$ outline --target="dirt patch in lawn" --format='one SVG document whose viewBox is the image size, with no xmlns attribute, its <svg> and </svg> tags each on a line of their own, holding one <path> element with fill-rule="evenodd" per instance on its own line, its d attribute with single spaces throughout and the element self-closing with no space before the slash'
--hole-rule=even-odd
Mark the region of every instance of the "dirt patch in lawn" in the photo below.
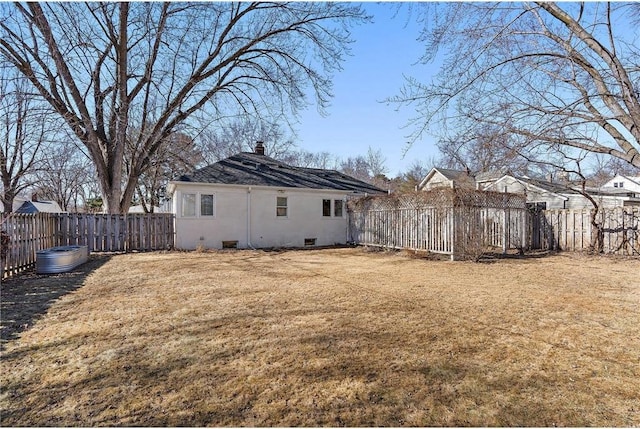
<svg viewBox="0 0 640 429">
<path fill-rule="evenodd" d="M 366 252 L 361 249 L 328 250 L 271 252 L 251 251 L 117 255 L 83 279 L 82 286 L 61 296 L 40 319 L 8 344 L 2 354 L 0 406 L 3 426 L 443 426 L 640 426 L 640 262 L 561 254 L 544 258 L 499 260 L 489 264 L 422 260 L 399 254 Z"/>
</svg>

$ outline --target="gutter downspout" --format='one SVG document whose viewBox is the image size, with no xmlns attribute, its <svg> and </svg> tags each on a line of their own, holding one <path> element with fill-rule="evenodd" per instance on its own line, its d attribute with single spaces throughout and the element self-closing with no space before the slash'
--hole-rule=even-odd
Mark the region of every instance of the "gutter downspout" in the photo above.
<svg viewBox="0 0 640 429">
<path fill-rule="evenodd" d="M 251 243 L 251 191 L 252 189 L 250 185 L 247 189 L 247 247 L 251 248 L 252 250 L 256 250 Z"/>
</svg>

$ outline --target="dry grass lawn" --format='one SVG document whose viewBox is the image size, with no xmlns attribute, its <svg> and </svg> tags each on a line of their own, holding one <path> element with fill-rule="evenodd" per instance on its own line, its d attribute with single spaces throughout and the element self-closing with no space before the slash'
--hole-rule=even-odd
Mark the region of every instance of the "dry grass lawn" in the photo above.
<svg viewBox="0 0 640 429">
<path fill-rule="evenodd" d="M 19 337 L 3 343 L 0 402 L 2 426 L 487 426 L 640 426 L 640 263 L 636 260 L 597 258 L 564 254 L 532 259 L 507 259 L 485 264 L 425 260 L 394 253 L 373 253 L 358 248 L 275 252 L 250 251 L 114 255 L 83 279 L 82 284 L 58 298 Z M 16 279 L 2 284 L 4 297 L 14 288 L 31 286 L 55 288 L 60 277 L 32 276 L 25 280 Z"/>
</svg>

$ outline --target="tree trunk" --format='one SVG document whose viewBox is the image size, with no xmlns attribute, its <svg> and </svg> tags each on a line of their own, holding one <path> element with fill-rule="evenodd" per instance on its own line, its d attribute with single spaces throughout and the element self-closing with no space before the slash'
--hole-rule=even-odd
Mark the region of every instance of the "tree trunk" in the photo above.
<svg viewBox="0 0 640 429">
<path fill-rule="evenodd" d="M 595 253 L 600 254 L 604 252 L 604 232 L 602 226 L 598 221 L 598 214 L 600 210 L 597 205 L 594 210 L 591 211 L 591 219 L 592 233 L 590 250 Z"/>
<path fill-rule="evenodd" d="M 104 162 L 99 162 L 96 166 L 98 181 L 103 202 L 103 212 L 110 214 L 121 214 L 120 207 L 122 193 L 121 188 L 121 176 L 118 171 L 114 171 Z"/>
<path fill-rule="evenodd" d="M 9 213 L 13 212 L 13 204 L 15 197 L 15 195 L 11 188 L 5 186 L 5 189 L 2 197 L 3 209 L 4 213 Z"/>
</svg>

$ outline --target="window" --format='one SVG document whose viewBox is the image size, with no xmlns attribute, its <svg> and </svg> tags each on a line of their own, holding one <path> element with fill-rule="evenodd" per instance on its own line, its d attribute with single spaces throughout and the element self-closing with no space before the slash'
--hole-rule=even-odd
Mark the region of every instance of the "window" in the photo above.
<svg viewBox="0 0 640 429">
<path fill-rule="evenodd" d="M 238 242 L 237 240 L 233 240 L 231 241 L 222 241 L 222 248 L 225 249 L 237 249 Z"/>
<path fill-rule="evenodd" d="M 343 201 L 341 200 L 334 200 L 334 216 L 337 217 L 343 217 Z"/>
<path fill-rule="evenodd" d="M 182 217 L 189 217 L 196 216 L 196 194 L 190 194 L 182 194 Z"/>
<path fill-rule="evenodd" d="M 322 212 L 323 216 L 328 217 L 332 216 L 331 215 L 331 200 L 329 199 L 323 199 Z"/>
<path fill-rule="evenodd" d="M 530 211 L 534 213 L 538 213 L 543 210 L 546 210 L 547 203 L 545 202 L 534 202 L 530 203 L 526 203 L 526 206 Z"/>
<path fill-rule="evenodd" d="M 277 197 L 276 206 L 276 213 L 277 217 L 286 217 L 287 213 L 288 205 L 287 197 Z"/>
<path fill-rule="evenodd" d="M 214 216 L 214 194 L 200 194 L 200 216 Z"/>
<path fill-rule="evenodd" d="M 624 182 L 619 182 L 619 188 L 623 188 L 624 186 Z"/>
<path fill-rule="evenodd" d="M 181 217 L 211 217 L 215 216 L 215 194 L 184 193 L 182 195 Z"/>
</svg>

